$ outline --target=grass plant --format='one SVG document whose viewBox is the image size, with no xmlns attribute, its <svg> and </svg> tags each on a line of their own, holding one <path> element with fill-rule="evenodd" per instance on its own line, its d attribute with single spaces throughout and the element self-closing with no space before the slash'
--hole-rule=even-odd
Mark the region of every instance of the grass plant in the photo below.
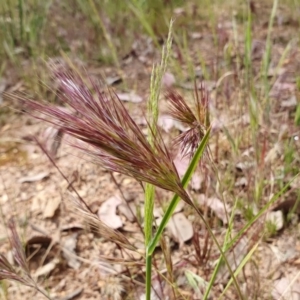
<svg viewBox="0 0 300 300">
<path fill-rule="evenodd" d="M 33 0 L 29 1 L 19 0 L 18 1 L 12 0 L 1 2 L 0 8 L 2 19 L 1 17 L 0 35 L 2 39 L 2 43 L 6 46 L 3 49 L 10 58 L 14 59 L 14 56 L 20 53 L 24 53 L 30 56 L 38 56 L 42 48 L 42 37 L 48 12 L 52 1 L 43 1 Z"/>
<path fill-rule="evenodd" d="M 144 214 L 138 212 L 138 219 L 144 223 L 144 249 L 137 249 L 122 232 L 114 230 L 103 224 L 79 195 L 75 203 L 81 215 L 107 239 L 116 243 L 118 247 L 143 254 L 145 269 L 145 298 L 150 300 L 154 291 L 153 282 L 156 275 L 170 286 L 174 298 L 185 298 L 176 284 L 171 251 L 163 235 L 179 202 L 184 201 L 189 210 L 206 231 L 205 245 L 199 246 L 200 240 L 196 232 L 193 240 L 196 256 L 194 263 L 197 267 L 212 264 L 209 277 L 205 279 L 190 270 L 184 270 L 187 281 L 197 295 L 205 300 L 209 298 L 222 272 L 229 277 L 218 298 L 222 300 L 233 285 L 238 299 L 246 299 L 240 278 L 244 268 L 258 250 L 262 235 L 276 234 L 276 226 L 263 220 L 268 211 L 290 191 L 293 180 L 298 176 L 299 160 L 296 143 L 300 121 L 300 111 L 299 98 L 294 112 L 290 112 L 291 121 L 286 131 L 296 133 L 295 140 L 283 141 L 282 135 L 272 128 L 272 118 L 277 108 L 270 93 L 297 40 L 292 40 L 285 46 L 275 67 L 274 75 L 270 80 L 270 68 L 273 64 L 272 57 L 274 28 L 280 1 L 273 0 L 267 27 L 265 45 L 259 67 L 253 58 L 253 45 L 256 38 L 256 13 L 250 2 L 246 7 L 238 1 L 230 23 L 233 35 L 223 48 L 218 31 L 220 16 L 216 14 L 216 7 L 222 4 L 218 1 L 195 1 L 194 5 L 178 1 L 117 1 L 119 6 L 110 1 L 78 0 L 74 3 L 86 20 L 92 24 L 101 55 L 108 49 L 108 57 L 98 60 L 106 66 L 112 65 L 121 72 L 124 63 L 122 55 L 128 53 L 134 40 L 145 33 L 152 41 L 152 47 L 162 53 L 160 64 L 153 66 L 150 83 L 150 94 L 147 105 L 147 136 L 141 130 L 116 94 L 110 90 L 103 92 L 93 80 L 85 79 L 83 75 L 65 71 L 52 74 L 54 80 L 58 83 L 66 105 L 71 108 L 71 112 L 48 103 L 29 100 L 24 96 L 19 97 L 22 107 L 35 117 L 55 125 L 59 124 L 64 133 L 82 141 L 81 150 L 95 162 L 110 172 L 116 172 L 136 179 L 143 186 L 145 203 Z M 23 58 L 31 60 L 33 73 L 37 73 L 40 57 L 48 57 L 41 38 L 48 23 L 47 15 L 52 2 L 9 0 L 0 4 L 4 17 L 0 19 L 1 25 L 0 34 L 3 46 L 0 50 L 0 56 L 8 58 L 8 62 L 21 71 Z M 194 81 L 196 63 L 201 67 L 202 77 L 206 82 L 214 80 L 218 83 L 214 91 L 215 104 L 209 103 L 204 84 L 198 96 L 199 87 L 195 86 L 195 100 L 192 107 L 185 97 L 174 91 L 167 91 L 168 112 L 171 116 L 189 129 L 178 136 L 174 143 L 190 158 L 190 163 L 184 176 L 180 179 L 171 155 L 158 128 L 158 120 L 162 78 L 166 71 L 172 69 L 181 80 L 187 76 Z M 209 165 L 215 171 L 211 177 L 216 191 L 224 205 L 230 200 L 234 207 L 230 214 L 226 211 L 227 225 L 221 238 L 217 236 L 209 218 L 203 207 L 199 207 L 189 192 L 187 187 L 200 162 Z M 14 280 L 34 288 L 50 299 L 31 277 L 24 252 L 13 221 L 9 221 L 8 227 L 13 237 L 10 241 L 18 268 L 11 265 L 4 255 L 0 256 L 0 279 Z M 201 49 L 191 50 L 191 29 L 200 31 L 201 25 L 189 25 L 188 19 L 201 14 L 206 14 L 210 36 L 217 51 L 213 60 L 208 62 Z M 169 191 L 174 195 L 167 203 L 160 223 L 155 227 L 153 214 L 157 187 Z M 249 185 L 238 190 L 236 183 L 237 179 L 236 162 L 249 157 L 254 164 L 251 170 L 241 170 Z M 281 169 L 274 159 L 270 165 L 266 161 L 267 154 L 277 142 L 283 144 Z M 211 117 L 220 117 L 216 114 L 227 109 L 234 109 L 228 112 L 230 123 L 222 125 L 220 130 L 210 123 Z M 41 89 L 31 74 L 24 72 L 25 83 L 39 94 L 46 95 L 48 90 Z M 160 245 L 168 275 L 163 274 L 156 265 L 155 255 Z M 224 139 L 229 146 L 226 156 L 226 167 L 218 164 Z M 182 27 L 176 30 L 176 20 L 167 25 L 170 16 L 176 7 Z M 244 225 L 235 230 L 235 214 L 239 209 Z M 248 117 L 249 122 L 232 125 L 236 120 L 231 120 L 232 115 L 239 118 Z M 219 99 L 232 101 L 230 90 L 235 90 L 234 105 L 226 105 Z M 214 265 L 210 246 L 213 242 L 217 253 Z M 247 241 L 247 252 L 238 251 L 242 241 Z M 212 138 L 215 143 L 214 155 L 208 150 Z M 300 89 L 299 75 L 295 78 L 297 93 Z M 168 32 L 165 46 L 161 45 Z M 2 75 L 7 64 L 3 62 Z M 237 85 L 230 88 L 231 80 Z M 225 65 L 219 62 L 225 57 Z M 270 135 L 264 133 L 270 128 Z M 4 283 L 2 291 L 7 292 Z M 174 48 L 178 55 L 174 57 Z"/>
</svg>

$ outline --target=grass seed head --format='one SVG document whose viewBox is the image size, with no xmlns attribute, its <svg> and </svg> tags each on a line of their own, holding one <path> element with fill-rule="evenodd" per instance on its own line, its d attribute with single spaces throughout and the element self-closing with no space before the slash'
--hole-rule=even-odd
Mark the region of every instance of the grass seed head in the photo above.
<svg viewBox="0 0 300 300">
<path fill-rule="evenodd" d="M 195 89 L 194 106 L 192 110 L 187 103 L 181 95 L 174 91 L 169 91 L 166 95 L 166 99 L 168 100 L 169 104 L 170 115 L 176 120 L 189 127 L 189 129 L 179 135 L 175 141 L 176 144 L 180 145 L 183 154 L 192 156 L 200 143 L 206 132 L 210 126 L 209 116 L 208 101 L 208 93 L 202 84 L 200 90 L 200 96 L 197 88 L 195 85 Z"/>
<path fill-rule="evenodd" d="M 95 163 L 98 163 L 109 171 L 121 173 L 132 177 L 139 181 L 149 183 L 162 188 L 177 193 L 183 200 L 190 201 L 181 184 L 179 177 L 170 155 L 163 142 L 162 137 L 158 134 L 154 136 L 153 146 L 149 144 L 145 136 L 131 117 L 123 104 L 112 91 L 103 92 L 98 86 L 91 82 L 92 90 L 88 88 L 83 80 L 68 73 L 58 72 L 54 75 L 60 86 L 62 99 L 70 106 L 71 110 L 62 109 L 52 105 L 33 101 L 23 98 L 21 98 L 25 107 L 36 117 L 49 122 L 56 126 L 59 126 L 63 132 L 86 143 L 78 147 L 93 158 Z"/>
</svg>

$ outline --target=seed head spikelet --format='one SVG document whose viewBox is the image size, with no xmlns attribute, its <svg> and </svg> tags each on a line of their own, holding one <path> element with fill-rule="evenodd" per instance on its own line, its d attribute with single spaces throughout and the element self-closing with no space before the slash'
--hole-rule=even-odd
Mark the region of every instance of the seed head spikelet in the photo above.
<svg viewBox="0 0 300 300">
<path fill-rule="evenodd" d="M 84 142 L 78 147 L 93 158 L 94 162 L 99 164 L 109 171 L 121 173 L 133 177 L 137 180 L 142 182 L 146 182 L 170 191 L 177 193 L 184 201 L 190 202 L 190 199 L 182 186 L 177 172 L 170 155 L 159 133 L 155 134 L 151 145 L 136 123 L 135 123 L 122 103 L 114 92 L 101 90 L 98 85 L 91 82 L 92 90 L 87 87 L 83 80 L 67 73 L 59 72 L 55 76 L 60 85 L 62 99 L 68 104 L 70 109 L 64 109 L 49 104 L 37 102 L 21 98 L 24 105 L 31 114 L 40 119 L 45 120 L 59 127 L 63 132 Z"/>
<path fill-rule="evenodd" d="M 172 117 L 180 122 L 184 125 L 189 127 L 189 129 L 178 136 L 174 143 L 181 145 L 181 150 L 184 155 L 188 155 L 192 156 L 210 126 L 209 118 L 208 99 L 208 94 L 203 85 L 201 85 L 200 89 L 201 93 L 199 97 L 198 89 L 195 85 L 195 89 L 194 106 L 192 110 L 182 96 L 178 93 L 174 91 L 170 91 L 166 94 L 166 98 L 169 103 L 169 110 Z"/>
</svg>

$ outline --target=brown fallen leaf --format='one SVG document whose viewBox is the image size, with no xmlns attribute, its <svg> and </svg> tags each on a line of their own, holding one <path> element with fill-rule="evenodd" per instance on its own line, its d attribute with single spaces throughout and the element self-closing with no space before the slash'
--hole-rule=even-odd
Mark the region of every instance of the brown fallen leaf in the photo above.
<svg viewBox="0 0 300 300">
<path fill-rule="evenodd" d="M 121 79 L 123 78 L 118 75 L 114 76 L 110 76 L 105 78 L 106 85 L 110 86 L 118 84 L 122 82 L 123 80 Z"/>
<path fill-rule="evenodd" d="M 44 209 L 46 207 L 49 195 L 48 194 L 46 190 L 41 190 L 40 192 L 33 197 L 31 205 L 31 210 L 32 212 L 36 211 L 39 213 L 41 213 Z"/>
<path fill-rule="evenodd" d="M 100 220 L 108 226 L 113 229 L 117 229 L 123 226 L 123 223 L 120 217 L 116 214 L 116 210 L 118 206 L 122 203 L 122 199 L 118 196 L 116 195 L 103 202 L 98 211 L 98 216 Z"/>
<path fill-rule="evenodd" d="M 136 233 L 139 229 L 139 228 L 136 224 L 132 223 L 127 223 L 122 227 L 122 231 Z"/>
<path fill-rule="evenodd" d="M 241 172 L 245 171 L 251 168 L 255 165 L 254 162 L 242 161 L 244 162 L 240 162 L 236 164 L 236 169 Z"/>
<path fill-rule="evenodd" d="M 246 177 L 241 177 L 237 179 L 235 183 L 235 187 L 243 187 L 243 188 L 247 186 L 248 186 L 248 181 Z"/>
<path fill-rule="evenodd" d="M 265 157 L 265 162 L 269 164 L 273 163 L 279 158 L 282 153 L 282 147 L 279 143 L 275 143 L 273 147 L 269 150 Z"/>
<path fill-rule="evenodd" d="M 293 96 L 292 96 L 288 99 L 287 100 L 283 100 L 280 105 L 281 107 L 286 108 L 292 108 L 296 107 L 298 103 L 297 98 L 294 94 Z"/>
<path fill-rule="evenodd" d="M 290 95 L 294 94 L 295 90 L 295 85 L 294 83 L 284 82 L 280 81 L 283 80 L 279 77 L 274 84 L 270 91 L 269 96 L 273 98 L 280 98 L 280 96 L 284 93 L 290 94 Z"/>
<path fill-rule="evenodd" d="M 45 276 L 47 275 L 54 270 L 56 266 L 59 262 L 59 260 L 57 257 L 50 262 L 45 265 L 38 268 L 33 275 L 33 277 L 37 279 L 41 276 Z"/>
<path fill-rule="evenodd" d="M 182 245 L 193 237 L 194 232 L 193 231 L 193 227 L 191 222 L 187 219 L 183 213 L 177 213 L 172 216 L 172 217 L 167 226 L 167 228 L 174 239 L 181 245 Z"/>
<path fill-rule="evenodd" d="M 224 207 L 224 203 L 222 201 L 215 197 L 207 198 L 204 194 L 200 194 L 199 197 L 198 201 L 199 205 L 203 207 L 204 206 L 209 207 L 221 221 L 225 224 L 227 224 L 227 217 L 231 210 L 229 206 L 226 203 Z"/>
<path fill-rule="evenodd" d="M 63 257 L 66 259 L 68 266 L 76 270 L 77 268 L 78 270 L 81 264 L 80 261 L 78 261 L 76 252 L 75 251 L 77 243 L 77 239 L 78 235 L 79 234 L 75 233 L 63 240 L 61 244 L 63 253 Z"/>
<path fill-rule="evenodd" d="M 288 277 L 284 277 L 275 281 L 273 285 L 273 289 L 272 294 L 274 300 L 299 300 L 300 298 L 300 282 L 299 277 L 300 273 L 299 273 L 293 277 L 291 275 Z"/>
<path fill-rule="evenodd" d="M 131 206 L 131 202 L 130 204 L 123 203 L 118 206 L 118 211 L 121 213 L 131 222 L 135 221 L 136 218 L 134 214 L 135 211 L 134 202 Z"/>
<path fill-rule="evenodd" d="M 278 211 L 272 211 L 267 213 L 266 217 L 266 221 L 271 223 L 275 225 L 277 231 L 279 231 L 283 228 L 284 224 L 284 219 L 283 212 L 280 210 L 276 210 Z"/>
<path fill-rule="evenodd" d="M 51 244 L 52 240 L 52 238 L 47 236 L 43 236 L 39 235 L 40 236 L 35 235 L 28 239 L 25 246 L 26 251 L 28 251 L 28 248 L 32 245 L 41 245 L 46 248 Z"/>
<path fill-rule="evenodd" d="M 43 210 L 43 218 L 52 218 L 55 214 L 55 213 L 59 207 L 61 202 L 61 198 L 59 197 L 56 197 L 48 199 L 47 203 L 44 209 Z"/>
</svg>

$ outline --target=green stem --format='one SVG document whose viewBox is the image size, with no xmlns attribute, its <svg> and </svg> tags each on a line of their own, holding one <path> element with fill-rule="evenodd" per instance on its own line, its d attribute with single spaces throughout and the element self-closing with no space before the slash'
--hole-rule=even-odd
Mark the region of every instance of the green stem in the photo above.
<svg viewBox="0 0 300 300">
<path fill-rule="evenodd" d="M 155 249 L 161 236 L 175 209 L 180 200 L 179 196 L 176 193 L 166 211 L 154 237 L 150 243 L 147 248 L 147 256 L 151 256 Z M 209 139 L 210 132 L 210 128 L 203 138 L 193 157 L 191 162 L 182 180 L 182 186 L 185 188 L 188 184 L 197 166 L 199 161 L 203 154 Z"/>
<path fill-rule="evenodd" d="M 146 300 L 151 300 L 151 282 L 152 264 L 152 255 L 147 255 L 146 260 Z"/>
<path fill-rule="evenodd" d="M 176 193 L 166 211 L 160 224 L 154 237 L 150 243 L 147 250 L 147 257 L 152 255 L 161 236 L 175 209 L 180 200 L 179 196 Z"/>
</svg>

